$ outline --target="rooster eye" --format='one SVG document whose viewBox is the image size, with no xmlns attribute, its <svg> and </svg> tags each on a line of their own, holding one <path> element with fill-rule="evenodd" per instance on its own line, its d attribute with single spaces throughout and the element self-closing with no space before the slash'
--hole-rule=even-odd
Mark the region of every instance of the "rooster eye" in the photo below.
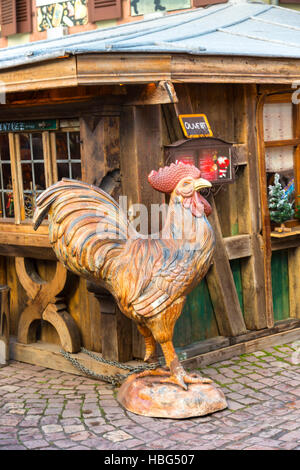
<svg viewBox="0 0 300 470">
<path fill-rule="evenodd" d="M 185 182 L 184 181 L 183 186 L 186 186 L 190 184 L 190 182 Z"/>
</svg>

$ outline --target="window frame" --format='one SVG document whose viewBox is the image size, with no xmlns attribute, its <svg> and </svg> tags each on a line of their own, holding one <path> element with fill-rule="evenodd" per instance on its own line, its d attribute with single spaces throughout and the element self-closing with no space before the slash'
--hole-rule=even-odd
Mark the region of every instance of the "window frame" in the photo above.
<svg viewBox="0 0 300 470">
<path fill-rule="evenodd" d="M 294 146 L 293 159 L 294 178 L 295 190 L 295 202 L 299 199 L 300 193 L 300 104 L 293 103 L 292 98 L 292 92 L 282 92 L 278 91 L 268 94 L 266 94 L 263 100 L 263 105 L 261 108 L 261 113 L 258 113 L 258 117 L 260 121 L 258 126 L 261 130 L 263 153 L 262 157 L 264 161 L 263 168 L 264 166 L 265 179 L 267 172 L 265 166 L 265 149 L 269 147 Z M 292 111 L 293 139 L 281 140 L 265 141 L 264 136 L 263 109 L 266 104 L 270 104 L 274 103 L 287 103 L 292 104 Z M 263 204 L 266 208 L 268 205 L 268 200 L 267 185 L 265 189 L 261 186 L 262 196 L 265 200 L 265 204 Z M 285 233 L 275 234 L 271 231 L 269 236 L 284 237 L 294 235 L 296 234 L 295 232 L 291 233 Z M 300 225 L 300 219 L 298 219 L 297 228 L 297 233 Z M 269 219 L 269 225 L 272 223 Z"/>
<path fill-rule="evenodd" d="M 10 223 L 15 225 L 26 224 L 31 224 L 31 218 L 27 218 L 25 212 L 25 204 L 21 158 L 20 135 L 23 133 L 42 133 L 43 158 L 45 177 L 45 184 L 46 188 L 58 181 L 58 171 L 57 164 L 63 160 L 57 160 L 56 141 L 56 132 L 80 132 L 79 123 L 73 119 L 66 120 L 60 120 L 57 130 L 38 130 L 14 132 L 7 132 L 9 142 L 10 160 L 13 198 L 14 202 L 14 217 L 4 217 L 0 218 L 0 224 Z M 62 163 L 68 163 L 69 165 L 73 163 L 78 163 L 82 164 L 81 155 L 80 160 L 76 159 L 71 159 L 69 153 L 68 158 Z"/>
</svg>

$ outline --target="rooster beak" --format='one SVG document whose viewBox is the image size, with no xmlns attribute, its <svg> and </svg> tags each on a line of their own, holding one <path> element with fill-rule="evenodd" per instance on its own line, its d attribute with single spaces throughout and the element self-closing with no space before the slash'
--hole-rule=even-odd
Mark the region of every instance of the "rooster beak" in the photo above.
<svg viewBox="0 0 300 470">
<path fill-rule="evenodd" d="M 200 178 L 194 181 L 194 187 L 196 191 L 199 191 L 204 188 L 208 188 L 212 187 L 212 185 L 209 181 L 202 178 Z"/>
</svg>

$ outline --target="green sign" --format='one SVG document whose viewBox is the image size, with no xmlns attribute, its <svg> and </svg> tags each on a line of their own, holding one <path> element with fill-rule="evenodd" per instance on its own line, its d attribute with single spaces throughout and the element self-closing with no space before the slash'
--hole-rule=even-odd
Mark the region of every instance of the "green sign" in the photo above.
<svg viewBox="0 0 300 470">
<path fill-rule="evenodd" d="M 56 130 L 58 126 L 57 125 L 57 119 L 46 119 L 44 120 L 20 121 L 16 121 L 0 122 L 0 132 L 16 132 L 37 131 Z"/>
</svg>

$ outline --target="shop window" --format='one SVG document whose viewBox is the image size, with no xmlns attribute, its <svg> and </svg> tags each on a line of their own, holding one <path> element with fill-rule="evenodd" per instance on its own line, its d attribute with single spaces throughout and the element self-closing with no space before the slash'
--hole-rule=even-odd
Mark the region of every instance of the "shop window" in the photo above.
<svg viewBox="0 0 300 470">
<path fill-rule="evenodd" d="M 285 223 L 291 227 L 300 225 L 300 219 L 297 219 L 299 202 L 300 202 L 299 193 L 299 158 L 300 140 L 298 135 L 300 131 L 297 115 L 297 108 L 292 102 L 290 97 L 284 98 L 275 94 L 270 96 L 264 106 L 263 113 L 263 121 L 265 152 L 265 161 L 267 181 L 267 186 L 274 185 L 275 175 L 279 174 L 281 185 L 288 197 L 288 201 L 292 203 L 296 218 Z M 274 228 L 274 224 L 271 224 L 271 228 Z"/>
<path fill-rule="evenodd" d="M 45 172 L 43 152 L 42 133 L 22 133 L 19 138 L 20 144 L 20 158 L 23 186 L 24 200 L 25 218 L 32 218 L 36 202 L 36 198 L 42 191 L 46 189 L 45 178 Z"/>
<path fill-rule="evenodd" d="M 62 132 L 56 133 L 56 149 L 57 163 L 58 181 L 64 177 L 74 179 L 81 179 L 80 148 L 80 136 L 79 132 L 68 132 Z"/>
<path fill-rule="evenodd" d="M 76 120 L 68 121 L 44 120 L 46 121 L 0 122 L 0 217 L 4 219 L 13 218 L 17 224 L 26 219 L 31 219 L 35 210 L 37 197 L 49 186 L 64 177 L 81 180 L 80 138 L 79 124 Z M 41 127 L 48 130 L 38 131 Z"/>
<path fill-rule="evenodd" d="M 0 206 L 0 216 L 5 218 L 8 217 L 14 217 L 14 210 L 13 195 L 12 186 L 11 165 L 10 156 L 8 135 L 3 133 L 0 137 L 0 191 L 1 195 Z"/>
</svg>

